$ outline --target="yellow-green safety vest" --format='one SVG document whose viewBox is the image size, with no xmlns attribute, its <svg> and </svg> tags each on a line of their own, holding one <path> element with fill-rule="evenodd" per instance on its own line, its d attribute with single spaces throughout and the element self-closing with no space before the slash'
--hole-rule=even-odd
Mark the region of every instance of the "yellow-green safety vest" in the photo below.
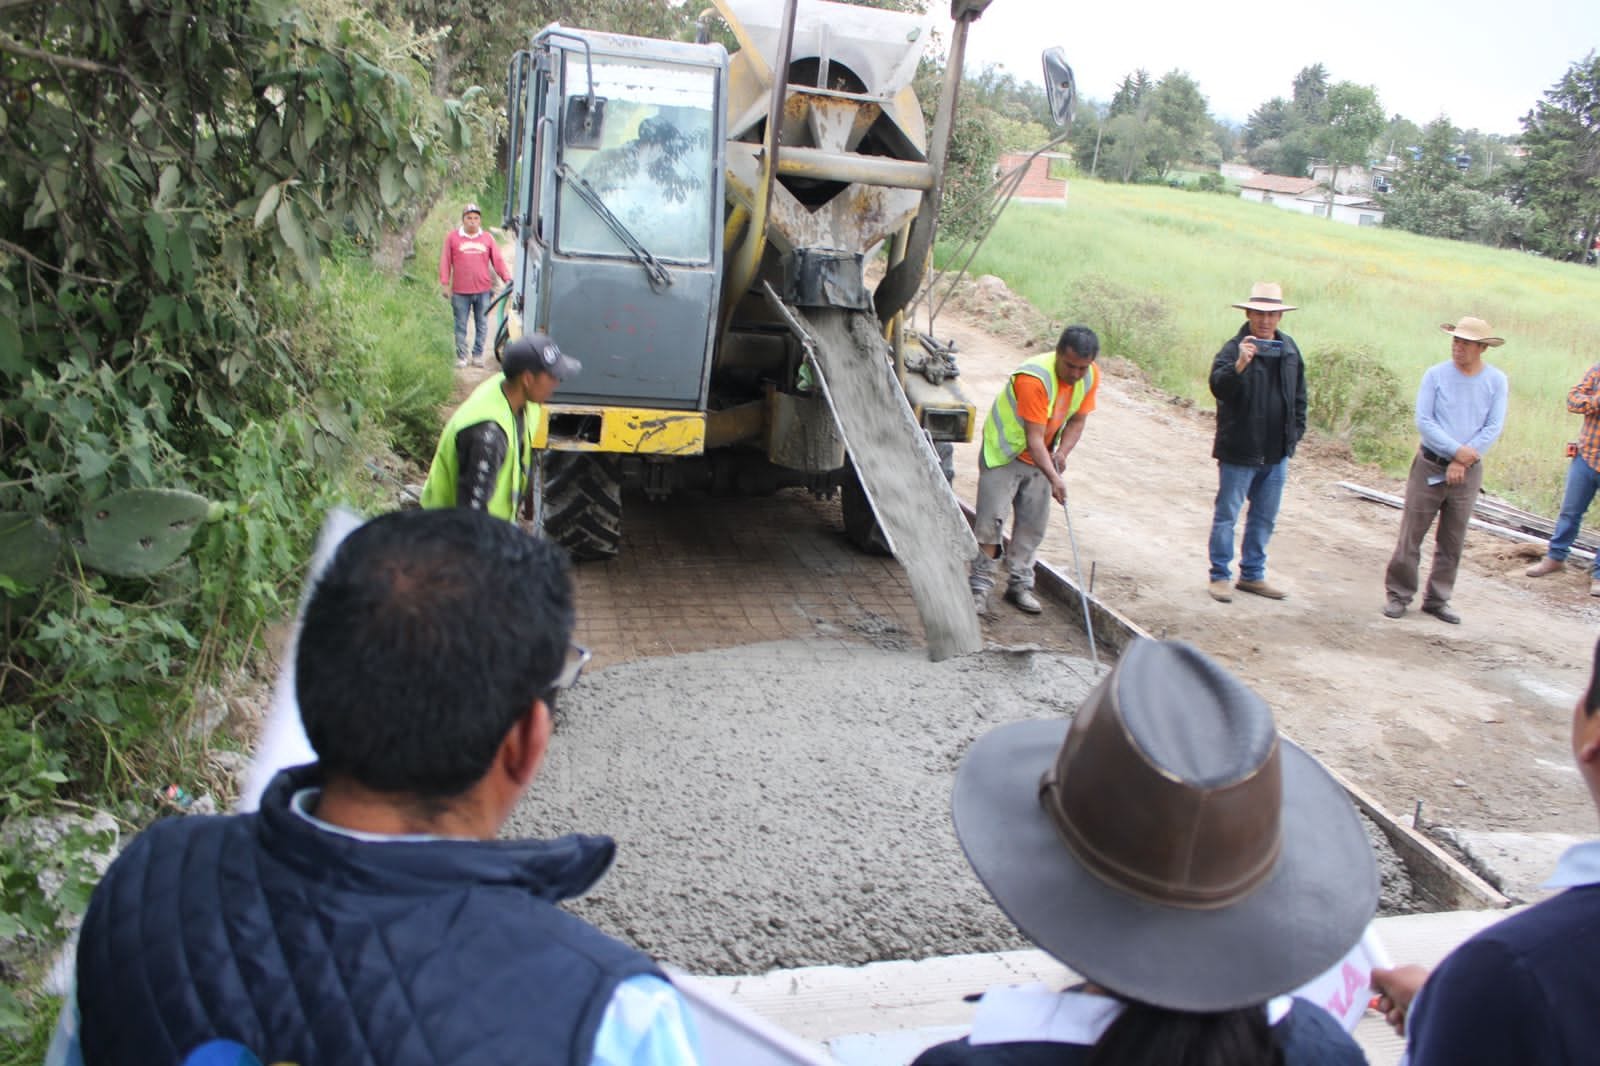
<svg viewBox="0 0 1600 1066">
<path fill-rule="evenodd" d="M 1017 376 L 1024 374 L 1037 378 L 1045 386 L 1047 397 L 1047 411 L 1054 412 L 1059 386 L 1055 365 L 1055 352 L 1047 352 L 1027 360 L 1009 377 L 1005 388 L 994 402 L 985 425 L 981 464 L 988 469 L 994 469 L 1014 460 L 1027 449 L 1025 423 L 1018 414 L 1014 383 Z M 1084 376 L 1074 385 L 1067 412 L 1062 424 L 1048 445 L 1052 450 L 1057 446 L 1067 421 L 1078 411 L 1095 380 L 1097 368 L 1091 364 Z"/>
<path fill-rule="evenodd" d="M 514 520 L 517 504 L 527 487 L 532 454 L 532 441 L 540 414 L 539 404 L 528 402 L 523 412 L 524 432 L 518 448 L 515 416 L 502 389 L 504 373 L 496 373 L 481 383 L 457 409 L 443 429 L 421 497 L 421 507 L 433 509 L 456 506 L 459 468 L 456 446 L 457 433 L 470 426 L 487 421 L 498 424 L 505 433 L 508 446 L 506 459 L 501 465 L 487 509 L 490 515 L 509 521 Z"/>
</svg>

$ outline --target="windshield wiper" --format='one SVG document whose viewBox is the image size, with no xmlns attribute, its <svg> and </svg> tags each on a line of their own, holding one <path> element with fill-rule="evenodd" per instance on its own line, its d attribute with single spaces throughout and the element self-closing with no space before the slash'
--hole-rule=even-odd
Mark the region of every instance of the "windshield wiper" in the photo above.
<svg viewBox="0 0 1600 1066">
<path fill-rule="evenodd" d="M 627 227 L 605 204 L 593 186 L 563 161 L 556 168 L 558 176 L 571 184 L 577 194 L 600 218 L 645 269 L 652 289 L 658 291 L 672 284 L 672 277 L 664 265 L 652 255 Z"/>
</svg>

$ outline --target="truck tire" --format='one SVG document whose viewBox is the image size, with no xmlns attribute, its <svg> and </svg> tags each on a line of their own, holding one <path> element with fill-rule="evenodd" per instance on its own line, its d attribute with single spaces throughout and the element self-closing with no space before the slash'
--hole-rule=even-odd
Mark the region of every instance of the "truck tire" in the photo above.
<svg viewBox="0 0 1600 1066">
<path fill-rule="evenodd" d="M 847 462 L 841 481 L 841 510 L 847 537 L 856 548 L 867 554 L 887 556 L 892 554 L 863 487 L 853 465 Z"/>
<path fill-rule="evenodd" d="M 563 547 L 575 561 L 608 559 L 617 555 L 621 545 L 622 523 L 621 478 L 617 460 L 609 456 L 553 451 L 544 453 L 543 510 L 545 535 Z"/>
</svg>

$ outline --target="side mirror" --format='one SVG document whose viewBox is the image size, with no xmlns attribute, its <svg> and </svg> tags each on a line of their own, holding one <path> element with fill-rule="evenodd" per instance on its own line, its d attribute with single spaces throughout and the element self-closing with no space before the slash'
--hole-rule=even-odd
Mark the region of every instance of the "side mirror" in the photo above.
<svg viewBox="0 0 1600 1066">
<path fill-rule="evenodd" d="M 601 147 L 607 99 L 603 97 L 587 96 L 572 96 L 567 99 L 562 132 L 562 142 L 566 147 L 589 149 L 595 149 Z"/>
<path fill-rule="evenodd" d="M 1056 125 L 1064 129 L 1071 125 L 1076 101 L 1075 77 L 1061 46 L 1053 46 L 1042 53 L 1043 77 L 1050 112 Z"/>
</svg>

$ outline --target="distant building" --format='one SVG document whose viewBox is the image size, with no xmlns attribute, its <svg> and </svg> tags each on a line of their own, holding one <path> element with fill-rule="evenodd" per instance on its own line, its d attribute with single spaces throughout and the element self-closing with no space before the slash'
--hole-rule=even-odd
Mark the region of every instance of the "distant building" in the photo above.
<svg viewBox="0 0 1600 1066">
<path fill-rule="evenodd" d="M 1320 217 L 1327 217 L 1329 210 L 1328 188 L 1311 178 L 1294 178 L 1275 175 L 1261 175 L 1241 183 L 1241 199 L 1271 204 L 1279 208 Z M 1335 193 L 1332 204 L 1333 220 L 1351 225 L 1381 225 L 1384 214 L 1382 207 L 1366 195 Z"/>
<path fill-rule="evenodd" d="M 1377 202 L 1366 196 L 1355 194 L 1334 194 L 1332 208 L 1334 221 L 1353 225 L 1370 226 L 1381 225 L 1384 217 L 1384 210 Z M 1326 217 L 1329 207 L 1326 188 L 1320 187 L 1296 199 L 1294 209 L 1319 217 Z"/>
<path fill-rule="evenodd" d="M 1285 201 L 1289 201 L 1318 186 L 1318 182 L 1310 178 L 1299 178 L 1268 174 L 1263 174 L 1240 182 L 1241 199 L 1289 206 Z"/>
<path fill-rule="evenodd" d="M 1393 165 L 1379 164 L 1369 166 L 1358 164 L 1340 165 L 1336 179 L 1329 164 L 1318 163 L 1313 165 L 1311 173 L 1312 179 L 1325 186 L 1333 179 L 1336 193 L 1348 195 L 1368 195 L 1385 192 L 1392 186 L 1395 169 Z"/>
<path fill-rule="evenodd" d="M 1041 154 L 1029 161 L 1029 153 L 1007 153 L 1000 156 L 996 166 L 997 177 L 1004 177 L 1025 164 L 1027 169 L 1014 195 L 1015 201 L 1026 202 L 1066 203 L 1068 191 L 1068 183 L 1065 177 L 1051 177 L 1052 161 L 1062 161 L 1053 168 L 1059 173 L 1064 172 L 1070 157 L 1061 153 L 1046 152 Z"/>
</svg>

